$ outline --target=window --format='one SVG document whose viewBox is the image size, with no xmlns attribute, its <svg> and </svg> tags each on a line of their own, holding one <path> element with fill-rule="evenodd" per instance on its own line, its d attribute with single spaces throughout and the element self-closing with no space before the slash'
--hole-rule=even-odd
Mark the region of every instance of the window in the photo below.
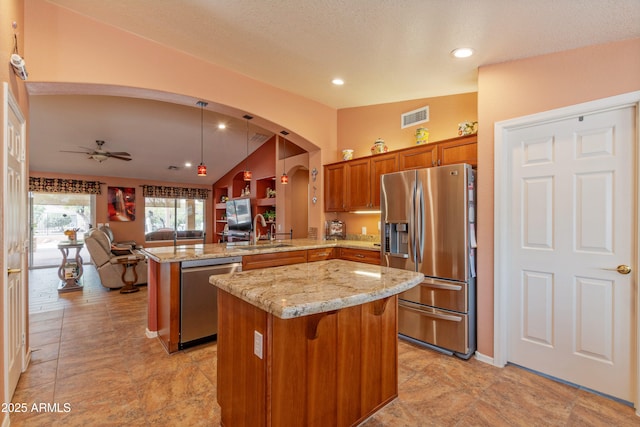
<svg viewBox="0 0 640 427">
<path fill-rule="evenodd" d="M 204 236 L 205 224 L 205 201 L 200 199 L 160 198 L 162 197 L 145 197 L 145 241 L 169 240 L 173 240 L 175 230 L 178 239 L 202 239 Z"/>
</svg>

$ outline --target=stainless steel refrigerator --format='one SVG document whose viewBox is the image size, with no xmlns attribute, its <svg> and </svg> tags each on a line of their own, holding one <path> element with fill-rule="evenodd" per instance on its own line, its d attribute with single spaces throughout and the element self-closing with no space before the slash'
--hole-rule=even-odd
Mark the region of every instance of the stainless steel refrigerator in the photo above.
<svg viewBox="0 0 640 427">
<path fill-rule="evenodd" d="M 387 266 L 421 272 L 425 275 L 425 280 L 419 285 L 399 295 L 398 321 L 399 335 L 443 352 L 467 359 L 476 351 L 475 214 L 475 172 L 470 165 L 460 164 L 384 174 L 381 178 L 381 223 L 383 232 L 381 246 L 382 263 Z"/>
</svg>

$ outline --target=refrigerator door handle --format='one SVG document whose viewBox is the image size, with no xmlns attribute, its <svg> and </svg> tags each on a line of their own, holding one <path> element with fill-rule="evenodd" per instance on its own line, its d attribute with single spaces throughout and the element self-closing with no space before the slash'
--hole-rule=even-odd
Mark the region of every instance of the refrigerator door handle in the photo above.
<svg viewBox="0 0 640 427">
<path fill-rule="evenodd" d="M 422 259 L 424 251 L 424 215 L 425 215 L 423 186 L 421 181 L 419 181 L 416 190 L 416 221 L 418 229 L 417 231 L 418 239 L 418 243 L 417 258 L 419 263 L 422 263 Z"/>
<path fill-rule="evenodd" d="M 409 254 L 405 253 L 387 253 L 385 254 L 391 257 L 398 258 L 402 258 L 407 259 L 409 258 Z"/>
<path fill-rule="evenodd" d="M 457 291 L 463 290 L 461 285 L 455 285 L 436 283 L 429 283 L 425 286 L 427 286 L 430 288 L 434 288 L 446 290 Z"/>
<path fill-rule="evenodd" d="M 400 303 L 399 305 L 408 310 L 413 311 L 425 316 L 434 318 L 442 320 L 446 320 L 450 321 L 461 322 L 464 318 L 461 316 L 449 315 L 440 313 L 436 313 L 419 309 L 405 304 Z"/>
</svg>

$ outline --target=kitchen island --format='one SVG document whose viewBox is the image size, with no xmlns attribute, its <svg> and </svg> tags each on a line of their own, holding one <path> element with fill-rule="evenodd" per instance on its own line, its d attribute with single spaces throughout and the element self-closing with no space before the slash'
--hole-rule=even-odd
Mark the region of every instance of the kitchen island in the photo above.
<svg viewBox="0 0 640 427">
<path fill-rule="evenodd" d="M 218 356 L 217 394 L 222 413 L 222 425 L 283 426 L 344 426 L 357 425 L 397 396 L 397 295 L 423 281 L 423 274 L 344 260 L 330 260 L 245 271 L 211 277 L 210 282 L 218 287 Z"/>
</svg>

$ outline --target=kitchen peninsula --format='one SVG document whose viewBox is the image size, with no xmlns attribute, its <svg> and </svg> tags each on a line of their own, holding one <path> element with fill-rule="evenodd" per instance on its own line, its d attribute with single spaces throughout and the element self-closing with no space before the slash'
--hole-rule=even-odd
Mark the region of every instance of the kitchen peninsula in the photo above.
<svg viewBox="0 0 640 427">
<path fill-rule="evenodd" d="M 217 395 L 221 407 L 222 425 L 283 426 L 312 425 L 356 426 L 397 396 L 397 294 L 418 284 L 424 277 L 419 273 L 362 263 L 335 259 L 331 260 L 238 272 L 228 275 L 211 276 L 210 282 L 219 288 L 218 300 L 219 313 Z"/>
<path fill-rule="evenodd" d="M 181 344 L 180 335 L 182 267 L 187 263 L 205 263 L 209 261 L 242 257 L 242 270 L 287 265 L 332 259 L 342 259 L 380 265 L 379 247 L 370 242 L 341 240 L 337 241 L 322 241 L 303 239 L 295 239 L 275 242 L 262 242 L 257 245 L 237 244 L 229 243 L 184 245 L 149 248 L 143 250 L 148 257 L 148 285 L 147 336 L 152 337 L 157 336 L 168 353 L 179 351 Z"/>
</svg>

